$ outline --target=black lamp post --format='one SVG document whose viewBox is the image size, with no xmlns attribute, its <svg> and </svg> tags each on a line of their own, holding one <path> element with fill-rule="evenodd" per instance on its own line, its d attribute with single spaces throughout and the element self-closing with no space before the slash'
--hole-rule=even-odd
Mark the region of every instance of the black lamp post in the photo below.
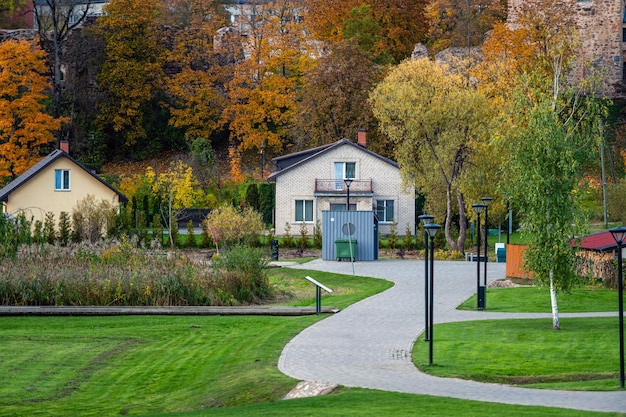
<svg viewBox="0 0 626 417">
<path fill-rule="evenodd" d="M 477 292 L 477 309 L 480 310 L 484 309 L 484 288 L 480 284 L 480 242 L 481 244 L 480 236 L 480 215 L 486 206 L 483 204 L 479 203 L 472 206 L 475 211 L 477 215 L 477 229 L 476 227 L 477 235 Z"/>
<path fill-rule="evenodd" d="M 428 235 L 427 231 L 425 227 L 433 222 L 434 216 L 428 214 L 424 214 L 417 217 L 421 222 L 424 228 L 424 245 L 425 269 L 424 284 L 425 306 L 425 326 L 424 341 L 428 341 L 429 339 L 429 290 L 428 292 L 429 287 L 428 283 L 429 275 L 429 267 L 428 263 L 429 259 L 428 248 Z"/>
<path fill-rule="evenodd" d="M 429 365 L 432 365 L 433 361 L 433 341 L 434 337 L 433 332 L 434 293 L 434 238 L 441 226 L 437 224 L 431 223 L 424 226 L 426 232 L 430 238 L 430 242 L 431 252 L 429 274 L 430 272 L 429 283 L 429 327 L 430 331 L 429 338 Z"/>
<path fill-rule="evenodd" d="M 626 238 L 626 227 L 623 226 L 608 230 L 610 231 L 618 246 L 617 250 L 618 264 L 618 296 L 619 318 L 619 327 L 620 371 L 620 387 L 624 388 L 625 384 L 624 361 L 624 340 L 623 317 L 623 283 L 622 260 L 622 246 Z"/>
<path fill-rule="evenodd" d="M 511 236 L 511 213 L 509 213 L 509 199 L 507 196 L 506 201 L 506 242 L 507 246 L 509 244 L 509 240 Z"/>
<path fill-rule="evenodd" d="M 483 308 L 486 309 L 486 298 L 487 276 L 488 249 L 488 207 L 490 203 L 494 200 L 490 197 L 482 197 L 481 200 L 485 207 L 485 217 L 484 252 L 484 284 L 485 292 L 483 302 Z"/>
<path fill-rule="evenodd" d="M 354 179 L 344 179 L 344 182 L 346 186 L 347 192 L 347 211 L 350 211 L 350 185 L 352 184 L 353 180 Z"/>
</svg>

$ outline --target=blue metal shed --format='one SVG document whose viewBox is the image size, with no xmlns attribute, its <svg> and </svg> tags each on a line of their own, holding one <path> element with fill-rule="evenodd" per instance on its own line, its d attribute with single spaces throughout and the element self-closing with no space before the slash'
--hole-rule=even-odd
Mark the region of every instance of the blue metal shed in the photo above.
<svg viewBox="0 0 626 417">
<path fill-rule="evenodd" d="M 322 256 L 323 260 L 337 260 L 336 252 L 335 241 L 339 239 L 343 239 L 356 240 L 355 255 L 355 261 L 370 261 L 378 259 L 378 221 L 374 211 L 342 211 L 322 211 Z"/>
</svg>

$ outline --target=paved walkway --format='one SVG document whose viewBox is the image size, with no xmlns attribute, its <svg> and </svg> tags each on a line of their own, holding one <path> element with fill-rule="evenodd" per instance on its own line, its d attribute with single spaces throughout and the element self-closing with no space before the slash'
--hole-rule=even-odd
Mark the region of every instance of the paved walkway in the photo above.
<svg viewBox="0 0 626 417">
<path fill-rule="evenodd" d="M 501 403 L 558 407 L 593 411 L 626 412 L 626 392 L 593 392 L 542 390 L 435 377 L 419 372 L 410 360 L 413 343 L 424 328 L 424 261 L 392 261 L 358 262 L 354 263 L 354 274 L 388 279 L 396 283 L 393 288 L 355 304 L 335 315 L 329 317 L 304 330 L 285 347 L 279 361 L 279 369 L 288 376 L 301 380 L 391 391 L 432 395 Z M 486 311 L 459 311 L 454 308 L 476 291 L 476 264 L 468 262 L 436 262 L 434 269 L 435 285 L 434 323 L 483 319 L 528 318 L 546 317 L 549 321 L 550 314 L 493 313 Z M 316 260 L 305 264 L 291 267 L 341 273 L 352 275 L 352 265 L 348 262 L 340 262 Z M 505 277 L 505 264 L 489 263 L 488 281 Z M 436 332 L 435 334 L 433 360 L 437 363 Z M 562 318 L 575 315 L 561 314 Z M 489 306 L 489 298 L 487 294 L 487 310 Z"/>
</svg>

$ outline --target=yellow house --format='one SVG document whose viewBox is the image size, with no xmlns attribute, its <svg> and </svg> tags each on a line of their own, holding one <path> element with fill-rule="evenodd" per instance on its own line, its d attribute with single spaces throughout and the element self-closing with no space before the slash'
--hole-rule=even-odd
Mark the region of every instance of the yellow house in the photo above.
<svg viewBox="0 0 626 417">
<path fill-rule="evenodd" d="M 60 213 L 65 212 L 71 215 L 73 209 L 79 201 L 90 195 L 95 197 L 96 202 L 106 200 L 116 207 L 128 201 L 126 197 L 67 153 L 67 147 L 62 143 L 62 150 L 55 150 L 17 178 L 0 190 L 0 200 L 3 212 L 14 215 L 25 213 L 28 219 L 32 218 L 36 221 L 44 222 L 46 213 L 53 212 L 55 219 L 59 219 Z"/>
</svg>

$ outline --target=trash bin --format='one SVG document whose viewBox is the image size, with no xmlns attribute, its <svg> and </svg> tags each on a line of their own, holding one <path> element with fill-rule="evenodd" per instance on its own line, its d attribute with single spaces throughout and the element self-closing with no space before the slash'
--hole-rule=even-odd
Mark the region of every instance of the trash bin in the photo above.
<svg viewBox="0 0 626 417">
<path fill-rule="evenodd" d="M 498 248 L 496 252 L 497 258 L 497 263 L 506 262 L 506 249 L 504 248 Z"/>
<path fill-rule="evenodd" d="M 270 241 L 271 255 L 271 260 L 274 261 L 278 261 L 279 257 L 279 249 L 278 240 L 272 240 Z"/>
<path fill-rule="evenodd" d="M 356 251 L 357 239 L 335 239 L 336 257 L 338 262 L 342 259 L 349 259 L 354 262 L 356 255 Z"/>
</svg>

